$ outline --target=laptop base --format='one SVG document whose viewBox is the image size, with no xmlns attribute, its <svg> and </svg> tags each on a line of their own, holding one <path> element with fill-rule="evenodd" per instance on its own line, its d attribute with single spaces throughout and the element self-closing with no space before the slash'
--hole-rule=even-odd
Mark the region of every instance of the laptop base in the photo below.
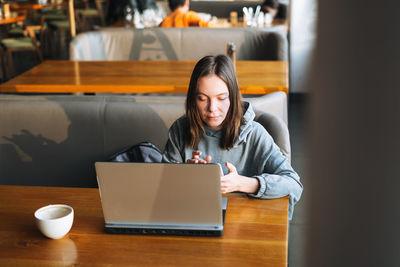
<svg viewBox="0 0 400 267">
<path fill-rule="evenodd" d="M 200 230 L 170 229 L 148 228 L 137 228 L 121 227 L 106 225 L 104 230 L 108 233 L 115 234 L 129 234 L 152 235 L 166 235 L 189 236 L 209 236 L 207 237 L 214 236 L 223 236 L 223 230 Z M 222 212 L 222 216 L 223 224 L 225 223 L 225 219 L 228 199 L 224 196 L 222 199 L 222 205 L 223 209 Z"/>
<path fill-rule="evenodd" d="M 190 236 L 222 236 L 223 232 L 223 230 L 191 230 L 169 229 L 159 229 L 147 228 L 143 228 L 137 229 L 139 228 L 113 227 L 106 227 L 105 230 L 107 233 L 116 234 L 130 234 L 153 235 L 167 235 Z"/>
</svg>

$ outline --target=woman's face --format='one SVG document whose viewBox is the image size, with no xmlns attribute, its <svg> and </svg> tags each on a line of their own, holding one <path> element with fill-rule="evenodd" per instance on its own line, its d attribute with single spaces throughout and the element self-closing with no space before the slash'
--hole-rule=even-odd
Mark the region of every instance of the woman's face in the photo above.
<svg viewBox="0 0 400 267">
<path fill-rule="evenodd" d="M 277 14 L 278 10 L 277 8 L 275 9 L 269 6 L 266 6 L 266 5 L 262 7 L 262 11 L 265 13 L 267 13 L 271 14 L 271 15 L 274 19 Z"/>
<path fill-rule="evenodd" d="M 223 122 L 229 110 L 230 104 L 228 87 L 224 81 L 214 74 L 212 75 L 200 77 L 197 84 L 196 97 L 196 105 L 202 119 L 204 123 L 210 127 L 215 130 L 220 130 Z"/>
</svg>

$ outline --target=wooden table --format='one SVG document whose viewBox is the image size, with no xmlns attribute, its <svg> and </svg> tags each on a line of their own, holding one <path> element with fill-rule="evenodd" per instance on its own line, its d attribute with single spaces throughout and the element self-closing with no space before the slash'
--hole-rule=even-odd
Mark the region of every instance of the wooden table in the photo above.
<svg viewBox="0 0 400 267">
<path fill-rule="evenodd" d="M 10 24 L 22 21 L 26 19 L 26 15 L 22 13 L 11 12 L 9 17 L 5 18 L 0 18 L 0 25 Z"/>
<path fill-rule="evenodd" d="M 50 1 L 47 3 L 43 4 L 39 4 L 37 0 L 32 0 L 34 1 L 20 2 L 15 2 L 10 4 L 10 9 L 14 11 L 27 10 L 39 10 L 44 8 L 53 7 L 57 7 L 66 6 L 66 4 L 64 1 L 60 3 L 51 3 Z"/>
<path fill-rule="evenodd" d="M 209 27 L 214 28 L 222 28 L 241 27 L 249 27 L 241 20 L 239 20 L 236 24 L 232 24 L 229 20 L 228 18 L 218 18 L 218 20 L 214 23 L 210 25 L 209 26 Z M 260 28 L 268 28 L 272 26 L 285 26 L 287 29 L 288 25 L 287 20 L 283 19 L 275 19 L 270 25 L 266 25 L 262 27 L 260 25 Z M 125 19 L 121 19 L 108 26 L 109 27 L 125 27 Z"/>
<path fill-rule="evenodd" d="M 63 266 L 67 265 L 82 266 L 109 266 L 110 264 L 122 266 L 130 265 L 151 266 L 287 266 L 288 232 L 288 197 L 271 200 L 250 199 L 240 194 L 228 195 L 229 199 L 224 232 L 222 237 L 145 236 L 141 235 L 116 235 L 104 233 L 104 222 L 98 189 L 90 188 L 71 188 L 16 186 L 0 186 L 0 266 Z M 36 209 L 49 204 L 67 204 L 73 207 L 75 214 L 74 223 L 71 230 L 67 236 L 59 240 L 52 240 L 43 236 L 36 227 L 33 215 Z"/>
<path fill-rule="evenodd" d="M 17 11 L 24 10 L 37 10 L 44 9 L 42 8 L 49 6 L 47 5 L 40 4 L 33 2 L 26 2 L 24 3 L 15 3 L 11 4 L 11 10 Z"/>
<path fill-rule="evenodd" d="M 222 28 L 241 27 L 245 27 L 243 28 L 250 27 L 242 20 L 237 20 L 239 21 L 235 24 L 232 24 L 229 20 L 228 18 L 218 18 L 218 19 L 215 23 L 210 25 L 209 27 L 218 28 Z M 288 25 L 287 20 L 283 19 L 274 19 L 272 23 L 268 25 L 259 26 L 259 28 L 268 28 L 274 26 L 284 26 L 288 29 Z"/>
<path fill-rule="evenodd" d="M 196 61 L 91 61 L 47 61 L 1 85 L 0 92 L 24 92 L 47 93 L 186 93 L 192 71 L 195 65 Z M 288 93 L 288 65 L 286 61 L 237 61 L 236 66 L 239 85 L 242 94 L 264 94 L 276 91 L 283 91 Z"/>
</svg>

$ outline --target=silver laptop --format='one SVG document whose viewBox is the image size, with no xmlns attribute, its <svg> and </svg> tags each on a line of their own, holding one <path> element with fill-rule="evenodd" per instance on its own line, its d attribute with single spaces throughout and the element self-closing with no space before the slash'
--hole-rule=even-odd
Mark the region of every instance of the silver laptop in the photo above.
<svg viewBox="0 0 400 267">
<path fill-rule="evenodd" d="M 220 186 L 220 166 L 216 164 L 184 164 L 96 162 L 95 166 L 105 222 L 105 230 L 110 233 L 126 233 L 139 234 L 221 236 L 223 232 L 224 217 L 227 203 L 227 199 L 221 197 Z"/>
</svg>

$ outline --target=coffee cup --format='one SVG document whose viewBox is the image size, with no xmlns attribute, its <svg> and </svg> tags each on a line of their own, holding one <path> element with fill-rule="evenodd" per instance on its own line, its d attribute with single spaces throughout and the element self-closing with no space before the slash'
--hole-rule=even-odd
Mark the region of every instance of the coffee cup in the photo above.
<svg viewBox="0 0 400 267">
<path fill-rule="evenodd" d="M 272 23 L 273 22 L 273 18 L 271 14 L 267 12 L 266 14 L 265 12 L 264 18 L 264 22 L 266 26 L 270 26 Z"/>
<path fill-rule="evenodd" d="M 67 205 L 59 204 L 54 205 L 49 205 L 41 208 L 37 210 L 34 214 L 36 219 L 36 223 L 38 227 L 42 234 L 49 238 L 54 239 L 59 239 L 65 236 L 70 230 L 73 224 L 74 212 L 73 208 Z"/>
</svg>

